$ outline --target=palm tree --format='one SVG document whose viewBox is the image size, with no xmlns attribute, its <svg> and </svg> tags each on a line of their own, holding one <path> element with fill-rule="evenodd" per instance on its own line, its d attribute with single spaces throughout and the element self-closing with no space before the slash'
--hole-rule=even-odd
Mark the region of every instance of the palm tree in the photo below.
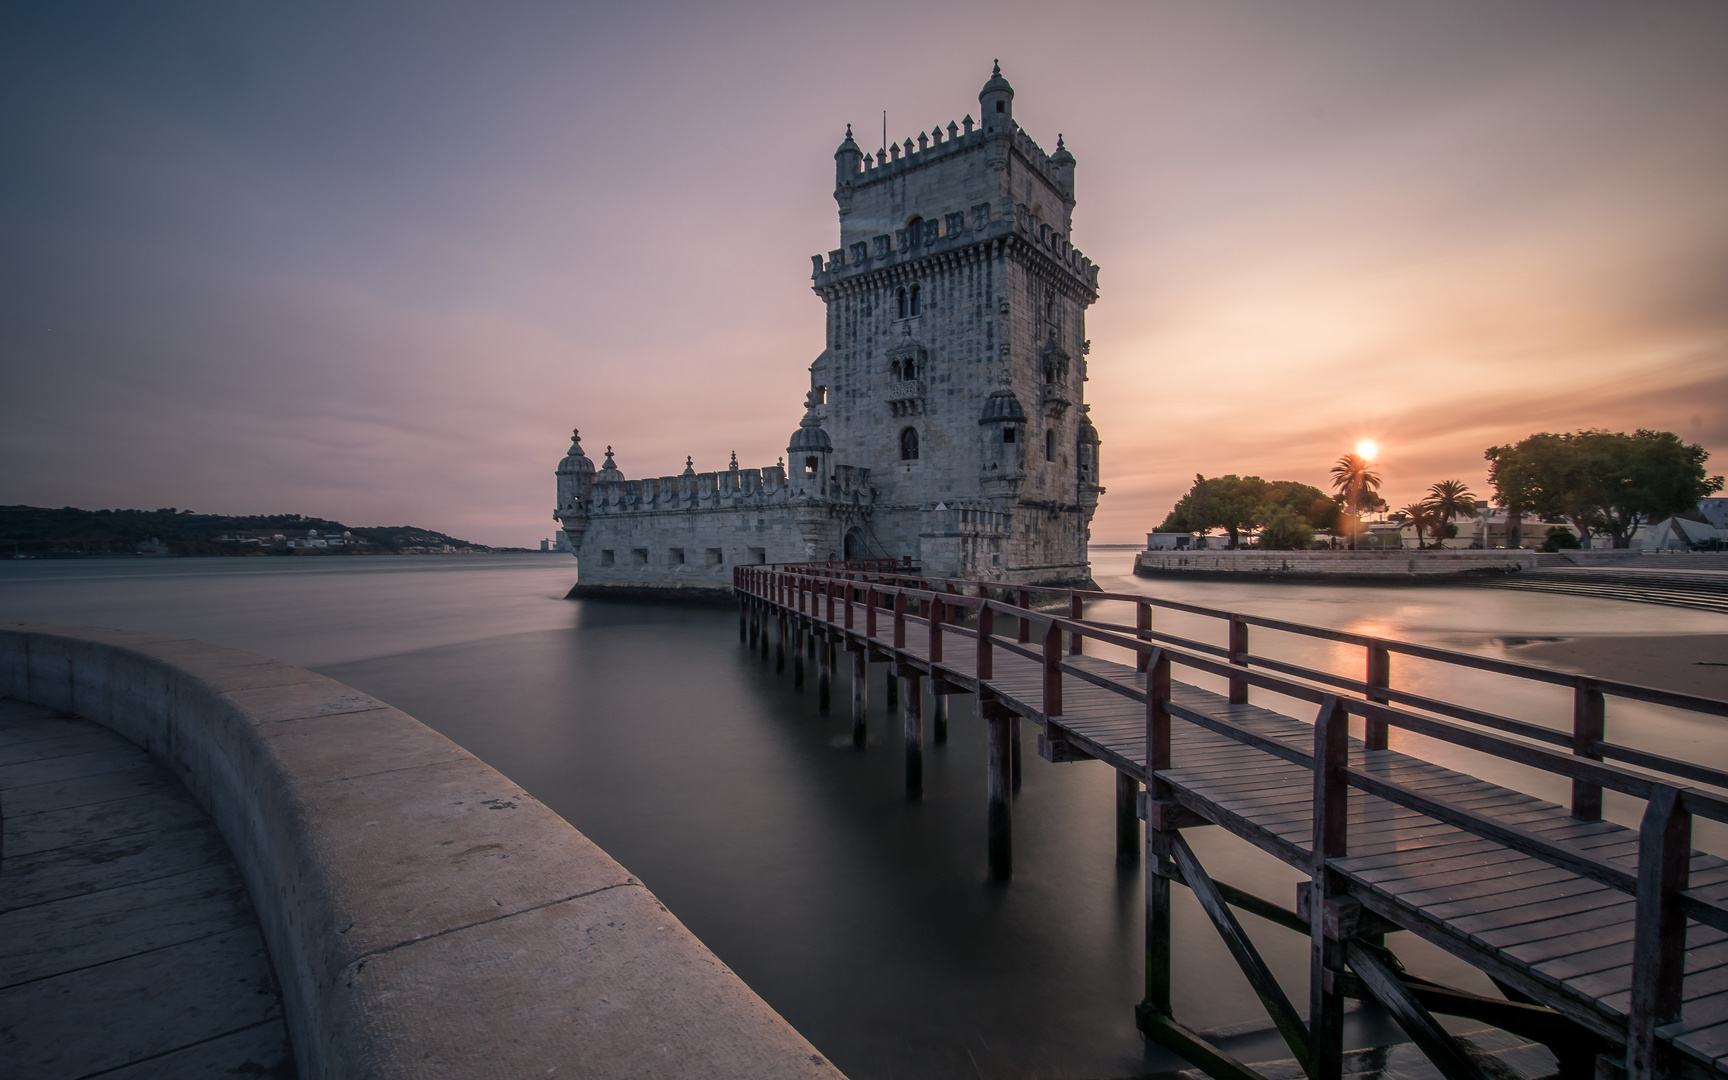
<svg viewBox="0 0 1728 1080">
<path fill-rule="evenodd" d="M 1353 453 L 1342 456 L 1331 470 L 1334 488 L 1343 496 L 1346 513 L 1357 513 L 1379 501 L 1375 493 L 1381 484 L 1381 477 L 1373 471 L 1368 460 L 1359 455 Z M 1352 526 L 1350 544 L 1352 551 L 1355 546 L 1355 531 Z"/>
<path fill-rule="evenodd" d="M 1418 549 L 1424 547 L 1424 533 L 1435 521 L 1432 508 L 1427 502 L 1415 502 L 1402 508 L 1402 512 L 1407 515 L 1417 534 Z"/>
<path fill-rule="evenodd" d="M 1437 544 L 1444 539 L 1444 535 L 1455 516 L 1474 516 L 1476 512 L 1476 498 L 1464 482 L 1456 480 L 1445 480 L 1435 484 L 1430 488 L 1424 501 L 1430 507 L 1436 523 L 1435 532 Z"/>
</svg>

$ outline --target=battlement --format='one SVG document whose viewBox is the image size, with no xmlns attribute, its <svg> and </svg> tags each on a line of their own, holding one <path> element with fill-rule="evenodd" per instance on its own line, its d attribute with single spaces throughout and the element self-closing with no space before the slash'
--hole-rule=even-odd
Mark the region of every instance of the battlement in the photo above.
<svg viewBox="0 0 1728 1080">
<path fill-rule="evenodd" d="M 902 228 L 829 251 L 826 256 L 812 255 L 813 289 L 820 294 L 825 288 L 862 275 L 907 267 L 924 258 L 950 255 L 972 245 L 1016 235 L 1024 238 L 1094 294 L 1097 289 L 1099 267 L 1070 242 L 1068 235 L 1021 202 L 1010 208 L 993 206 L 991 202 L 979 202 L 962 210 L 942 208 L 925 219 L 916 245 L 910 229 Z"/>
<path fill-rule="evenodd" d="M 814 500 L 854 507 L 869 507 L 874 501 L 869 469 L 839 465 L 813 493 L 803 485 L 791 482 L 783 464 L 759 469 L 736 468 L 717 472 L 692 473 L 635 480 L 596 481 L 583 508 L 591 515 L 622 514 L 676 514 L 694 511 L 736 511 L 788 505 Z"/>
</svg>

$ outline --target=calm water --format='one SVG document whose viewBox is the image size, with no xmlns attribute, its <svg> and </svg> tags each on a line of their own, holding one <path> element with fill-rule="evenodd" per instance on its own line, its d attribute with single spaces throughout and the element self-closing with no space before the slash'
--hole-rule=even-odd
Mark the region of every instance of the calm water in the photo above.
<svg viewBox="0 0 1728 1080">
<path fill-rule="evenodd" d="M 851 748 L 846 676 L 836 678 L 834 716 L 817 715 L 813 675 L 803 693 L 740 644 L 733 610 L 564 601 L 574 570 L 563 556 L 0 562 L 0 617 L 185 634 L 311 667 L 399 706 L 473 751 L 562 814 L 635 872 L 728 964 L 852 1077 L 1127 1077 L 1174 1068 L 1171 1057 L 1143 1047 L 1131 1020 L 1141 990 L 1141 876 L 1114 863 L 1112 773 L 1097 762 L 1045 765 L 1026 742 L 1024 787 L 1015 806 L 1016 878 L 1005 888 L 985 882 L 983 740 L 968 697 L 953 698 L 950 742 L 927 750 L 924 801 L 904 801 L 897 723 L 886 717 L 881 665 L 873 665 L 871 745 L 861 754 Z M 1584 633 L 1728 632 L 1728 617 L 1659 607 L 1501 590 L 1152 582 L 1130 576 L 1131 551 L 1094 552 L 1101 586 L 1501 655 L 1511 642 Z M 1177 889 L 1178 1013 L 1198 1029 L 1259 1021 L 1260 1011 L 1197 907 Z M 1613 738 L 1728 766 L 1728 742 L 1718 727 L 1628 708 L 1610 712 Z M 1189 836 L 1214 875 L 1290 904 L 1297 874 L 1213 828 Z M 1445 687 L 1516 715 L 1568 723 L 1567 697 L 1482 675 L 1451 676 Z M 1305 940 L 1247 916 L 1243 919 L 1298 1003 L 1306 998 Z M 1485 979 L 1404 933 L 1390 942 L 1412 968 L 1484 989 Z M 1360 652 L 1266 635 L 1254 647 L 1356 673 Z M 1451 750 L 1401 744 L 1555 798 L 1561 786 Z M 1196 619 L 1159 615 L 1159 627 L 1222 643 L 1222 630 Z M 1416 663 L 1394 668 L 1400 686 L 1439 688 L 1440 677 Z M 1283 1056 L 1264 1033 L 1232 1044 L 1247 1057 Z M 1356 1020 L 1356 1039 L 1384 1037 L 1387 1030 L 1365 1015 Z"/>
</svg>

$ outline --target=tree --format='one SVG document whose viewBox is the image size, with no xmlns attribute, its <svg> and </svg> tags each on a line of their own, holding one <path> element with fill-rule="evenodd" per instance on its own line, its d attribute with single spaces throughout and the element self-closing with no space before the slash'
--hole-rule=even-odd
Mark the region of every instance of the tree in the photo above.
<svg viewBox="0 0 1728 1080">
<path fill-rule="evenodd" d="M 1633 435 L 1596 429 L 1558 435 L 1543 433 L 1530 436 L 1515 445 L 1491 447 L 1485 453 L 1499 504 L 1534 510 L 1546 518 L 1570 520 L 1586 538 L 1593 533 L 1607 534 L 1618 549 L 1629 546 L 1631 536 L 1643 523 L 1694 509 L 1699 500 L 1724 488 L 1723 477 L 1704 474 L 1709 452 L 1699 445 L 1683 443 L 1675 433 L 1640 429 Z"/>
<path fill-rule="evenodd" d="M 1475 496 L 1461 480 L 1445 480 L 1432 485 L 1424 501 L 1431 509 L 1435 523 L 1436 547 L 1444 539 L 1456 535 L 1457 530 L 1453 523 L 1455 517 L 1472 516 L 1476 513 Z"/>
<path fill-rule="evenodd" d="M 1291 508 L 1267 503 L 1270 510 L 1260 531 L 1258 545 L 1262 550 L 1306 550 L 1312 546 L 1315 530 L 1302 514 Z"/>
<path fill-rule="evenodd" d="M 1372 470 L 1370 461 L 1352 452 L 1341 457 L 1331 470 L 1334 489 L 1338 491 L 1341 510 L 1350 519 L 1342 523 L 1348 528 L 1350 547 L 1354 549 L 1358 532 L 1357 518 L 1363 510 L 1385 505 L 1376 493 L 1382 478 Z"/>
<path fill-rule="evenodd" d="M 1424 533 L 1437 522 L 1431 504 L 1419 501 L 1405 506 L 1401 512 L 1407 516 L 1416 531 L 1419 549 L 1425 546 L 1424 541 Z"/>
<path fill-rule="evenodd" d="M 1195 481 L 1159 527 L 1159 531 L 1206 533 L 1215 527 L 1225 530 L 1232 548 L 1240 545 L 1242 533 L 1265 525 L 1282 511 L 1306 528 L 1309 543 L 1316 528 L 1331 528 L 1336 516 L 1336 504 L 1317 488 L 1294 481 L 1268 481 L 1256 476 L 1226 475 L 1209 479 L 1197 474 Z M 1279 535 L 1281 542 L 1301 533 L 1287 530 Z"/>
</svg>

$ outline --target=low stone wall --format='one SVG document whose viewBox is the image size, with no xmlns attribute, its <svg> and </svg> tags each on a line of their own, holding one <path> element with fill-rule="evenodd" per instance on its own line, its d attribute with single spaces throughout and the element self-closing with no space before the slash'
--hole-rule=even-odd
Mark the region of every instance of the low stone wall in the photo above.
<svg viewBox="0 0 1728 1080">
<path fill-rule="evenodd" d="M 1149 550 L 1137 553 L 1133 570 L 1140 575 L 1166 574 L 1241 575 L 1276 578 L 1355 579 L 1394 579 L 1403 580 L 1511 573 L 1536 568 L 1535 552 L 1525 549 L 1496 549 L 1492 550 L 1380 551 L 1261 551 L 1255 550 L 1183 551 Z"/>
<path fill-rule="evenodd" d="M 258 914 L 281 987 L 301 1077 L 717 1077 L 834 1078 L 841 1075 L 689 932 L 623 867 L 511 781 L 413 718 L 338 682 L 264 657 L 194 641 L 107 630 L 0 623 L 0 695 L 66 710 L 106 725 L 141 746 L 176 775 L 214 820 L 235 855 Z"/>
</svg>

